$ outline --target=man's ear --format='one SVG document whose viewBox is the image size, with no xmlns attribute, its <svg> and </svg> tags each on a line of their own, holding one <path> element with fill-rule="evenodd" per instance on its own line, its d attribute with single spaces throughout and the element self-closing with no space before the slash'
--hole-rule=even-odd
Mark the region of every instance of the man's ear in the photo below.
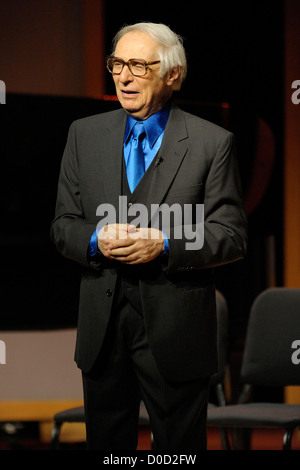
<svg viewBox="0 0 300 470">
<path fill-rule="evenodd" d="M 175 66 L 177 67 L 174 67 L 170 70 L 167 81 L 167 85 L 172 87 L 174 90 L 178 90 L 180 89 L 180 85 L 179 81 L 180 75 L 181 69 L 180 71 L 180 66 Z"/>
</svg>

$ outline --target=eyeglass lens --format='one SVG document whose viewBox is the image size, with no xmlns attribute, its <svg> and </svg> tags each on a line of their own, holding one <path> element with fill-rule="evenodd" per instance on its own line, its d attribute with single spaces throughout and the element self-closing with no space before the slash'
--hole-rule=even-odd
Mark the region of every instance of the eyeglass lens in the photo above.
<svg viewBox="0 0 300 470">
<path fill-rule="evenodd" d="M 129 68 L 131 72 L 135 75 L 145 75 L 146 73 L 146 66 L 144 62 L 137 60 L 132 59 L 127 62 L 119 60 L 114 58 L 110 58 L 108 61 L 108 67 L 111 72 L 116 74 L 120 74 L 121 73 L 124 66 L 124 65 L 128 65 Z"/>
</svg>

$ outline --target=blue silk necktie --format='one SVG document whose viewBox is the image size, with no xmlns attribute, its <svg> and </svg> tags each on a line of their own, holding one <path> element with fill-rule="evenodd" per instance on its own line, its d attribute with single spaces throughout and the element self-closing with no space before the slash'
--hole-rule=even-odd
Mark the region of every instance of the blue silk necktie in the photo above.
<svg viewBox="0 0 300 470">
<path fill-rule="evenodd" d="M 133 192 L 135 188 L 144 174 L 145 170 L 144 156 L 143 149 L 142 141 L 145 136 L 144 126 L 142 122 L 137 122 L 134 126 L 132 130 L 132 145 L 128 160 L 126 169 L 128 182 L 131 192 Z"/>
</svg>

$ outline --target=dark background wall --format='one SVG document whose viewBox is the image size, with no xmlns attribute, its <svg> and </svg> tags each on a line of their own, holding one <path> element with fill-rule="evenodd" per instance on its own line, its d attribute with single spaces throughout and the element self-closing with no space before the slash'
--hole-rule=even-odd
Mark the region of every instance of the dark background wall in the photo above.
<svg viewBox="0 0 300 470">
<path fill-rule="evenodd" d="M 0 77 L 7 85 L 7 105 L 0 108 L 1 197 L 2 225 L 0 238 L 2 255 L 1 265 L 3 310 L 1 316 L 1 329 L 62 327 L 76 324 L 78 268 L 58 255 L 49 240 L 49 228 L 54 212 L 56 187 L 60 161 L 69 125 L 74 119 L 116 107 L 117 103 L 94 98 L 86 92 L 85 77 L 87 50 L 84 31 L 88 31 L 88 23 L 82 23 L 86 2 L 65 0 L 42 1 L 0 0 L 1 52 Z M 159 2 L 132 2 L 128 5 L 106 1 L 101 2 L 103 9 L 98 27 L 103 39 L 103 51 L 93 59 L 96 64 L 103 54 L 109 54 L 112 37 L 122 25 L 139 21 L 164 22 L 183 37 L 188 59 L 188 77 L 177 98 L 182 106 L 227 127 L 236 134 L 239 160 L 249 219 L 249 254 L 245 260 L 219 269 L 217 273 L 217 287 L 226 295 L 230 308 L 231 349 L 239 348 L 243 340 L 250 306 L 255 295 L 270 284 L 282 285 L 283 244 L 282 203 L 283 180 L 282 175 L 284 51 L 284 2 L 256 1 L 243 2 L 187 2 L 165 7 Z M 103 67 L 104 81 L 103 94 L 114 95 L 111 77 Z M 263 142 L 262 151 L 258 152 L 258 142 Z"/>
</svg>

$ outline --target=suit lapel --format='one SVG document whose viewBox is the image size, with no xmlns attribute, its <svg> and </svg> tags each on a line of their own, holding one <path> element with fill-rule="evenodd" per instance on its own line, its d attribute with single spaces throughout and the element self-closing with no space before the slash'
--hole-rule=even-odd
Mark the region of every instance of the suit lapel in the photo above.
<svg viewBox="0 0 300 470">
<path fill-rule="evenodd" d="M 121 195 L 122 181 L 122 170 L 123 148 L 123 142 L 126 123 L 126 114 L 122 108 L 112 121 L 107 123 L 107 140 L 103 143 L 107 151 L 104 153 L 108 156 L 102 163 L 103 187 L 108 203 L 113 205 L 116 211 L 118 217 L 119 197 Z"/>
<path fill-rule="evenodd" d="M 173 105 L 169 118 L 161 147 L 155 159 L 160 164 L 156 164 L 151 175 L 151 181 L 147 191 L 143 191 L 143 187 L 142 180 L 138 193 L 138 202 L 145 205 L 151 218 L 151 204 L 161 204 L 176 175 L 187 152 L 188 144 L 188 135 L 183 111 Z"/>
<path fill-rule="evenodd" d="M 152 204 L 161 204 L 179 169 L 182 161 L 186 154 L 188 146 L 188 135 L 183 111 L 173 105 L 172 107 L 161 147 L 156 157 L 156 161 L 160 158 L 160 163 L 155 165 L 152 173 L 149 187 L 144 192 L 142 180 L 136 189 L 139 203 L 147 207 L 150 222 Z M 119 113 L 113 117 L 112 121 L 107 123 L 107 138 L 103 143 L 107 149 L 106 155 L 108 156 L 102 163 L 103 187 L 108 203 L 112 204 L 116 210 L 117 220 L 119 212 L 119 197 L 122 193 L 122 173 L 123 143 L 127 114 L 121 109 Z M 136 190 L 133 194 L 133 200 L 134 198 Z"/>
</svg>

